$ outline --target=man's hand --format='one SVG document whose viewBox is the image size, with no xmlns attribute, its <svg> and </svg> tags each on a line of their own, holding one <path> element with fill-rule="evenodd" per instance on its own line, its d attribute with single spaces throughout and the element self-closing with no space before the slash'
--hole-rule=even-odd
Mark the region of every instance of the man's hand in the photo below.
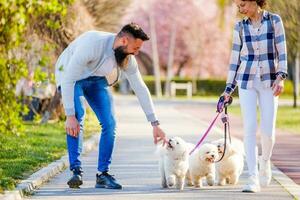
<svg viewBox="0 0 300 200">
<path fill-rule="evenodd" d="M 71 135 L 69 136 L 77 137 L 80 130 L 80 126 L 75 116 L 73 115 L 71 116 L 67 116 L 66 122 L 65 123 L 65 127 L 67 134 Z"/>
<path fill-rule="evenodd" d="M 166 138 L 165 133 L 161 130 L 159 126 L 153 126 L 153 132 L 154 144 L 156 144 L 161 141 L 163 142 L 163 146 L 166 142 Z"/>
<path fill-rule="evenodd" d="M 284 90 L 284 80 L 283 80 L 279 77 L 277 77 L 277 78 L 273 84 L 272 87 L 274 97 L 275 96 L 279 96 Z"/>
</svg>

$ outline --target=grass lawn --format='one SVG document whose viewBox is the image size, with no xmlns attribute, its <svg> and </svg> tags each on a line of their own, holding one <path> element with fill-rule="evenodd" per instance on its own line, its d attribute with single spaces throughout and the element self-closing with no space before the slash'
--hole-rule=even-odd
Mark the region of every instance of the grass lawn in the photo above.
<svg viewBox="0 0 300 200">
<path fill-rule="evenodd" d="M 66 153 L 66 135 L 64 129 L 64 122 L 61 121 L 56 123 L 40 125 L 39 124 L 31 123 L 25 124 L 25 131 L 19 136 L 1 136 L 0 139 L 0 193 L 4 190 L 12 190 L 20 180 L 25 179 L 31 175 L 32 173 L 45 166 L 51 162 L 58 159 Z M 85 134 L 85 139 L 94 133 L 99 131 L 99 124 L 90 110 L 87 114 L 85 124 L 86 129 Z"/>
<path fill-rule="evenodd" d="M 293 133 L 298 134 L 300 135 L 300 107 L 294 108 L 291 106 L 281 106 L 278 108 L 277 119 L 277 128 L 279 128 L 283 130 L 286 130 Z M 238 106 L 230 106 L 229 111 L 231 115 L 232 112 L 232 114 L 240 116 L 241 114 L 240 107 Z"/>
</svg>

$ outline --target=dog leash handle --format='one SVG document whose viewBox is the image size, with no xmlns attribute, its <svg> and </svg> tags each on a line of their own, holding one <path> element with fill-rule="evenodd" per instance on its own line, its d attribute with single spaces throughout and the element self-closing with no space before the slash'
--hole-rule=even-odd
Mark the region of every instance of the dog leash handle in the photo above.
<svg viewBox="0 0 300 200">
<path fill-rule="evenodd" d="M 228 100 L 229 101 L 225 101 L 225 96 L 223 95 L 222 97 L 221 95 L 217 104 L 217 112 L 219 113 L 223 112 L 223 109 L 232 104 L 233 98 L 230 96 Z"/>
</svg>

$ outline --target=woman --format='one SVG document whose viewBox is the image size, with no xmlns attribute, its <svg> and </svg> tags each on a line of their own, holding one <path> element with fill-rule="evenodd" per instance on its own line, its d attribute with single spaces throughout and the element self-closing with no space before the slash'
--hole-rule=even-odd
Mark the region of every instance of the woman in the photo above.
<svg viewBox="0 0 300 200">
<path fill-rule="evenodd" d="M 286 45 L 284 29 L 280 16 L 263 10 L 267 0 L 235 0 L 235 4 L 238 6 L 239 12 L 246 17 L 235 25 L 233 37 L 233 44 L 230 65 L 225 90 L 223 94 L 227 101 L 237 85 L 239 89 L 239 96 L 244 128 L 244 142 L 249 176 L 248 182 L 243 188 L 243 192 L 260 192 L 260 186 L 268 186 L 271 179 L 271 171 L 270 160 L 275 140 L 275 125 L 278 103 L 278 96 L 283 92 L 284 82 L 287 76 L 287 60 Z M 257 122 L 257 117 L 256 113 L 258 100 L 261 121 L 260 126 L 262 151 L 262 155 L 259 160 L 259 171 L 258 173 L 256 140 Z"/>
</svg>

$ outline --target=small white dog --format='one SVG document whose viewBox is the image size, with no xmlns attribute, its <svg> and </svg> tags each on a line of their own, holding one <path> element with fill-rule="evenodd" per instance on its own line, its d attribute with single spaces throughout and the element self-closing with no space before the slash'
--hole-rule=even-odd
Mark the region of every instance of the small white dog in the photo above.
<svg viewBox="0 0 300 200">
<path fill-rule="evenodd" d="M 159 165 L 161 177 L 161 183 L 163 188 L 173 187 L 176 183 L 176 188 L 183 191 L 185 177 L 188 169 L 188 158 L 189 150 L 187 144 L 184 140 L 179 137 L 175 137 L 170 139 L 169 140 L 167 144 L 163 146 L 162 144 L 158 145 L 157 150 L 158 153 L 160 157 L 159 161 Z"/>
<path fill-rule="evenodd" d="M 189 160 L 189 169 L 187 175 L 187 185 L 192 186 L 198 187 L 202 188 L 202 180 L 205 176 L 206 178 L 207 184 L 210 186 L 214 185 L 215 177 L 215 163 L 214 163 L 218 158 L 218 150 L 216 146 L 212 144 L 207 143 L 202 145 L 190 155 Z"/>
<path fill-rule="evenodd" d="M 218 184 L 222 186 L 227 184 L 226 183 L 234 185 L 238 183 L 239 178 L 243 171 L 244 163 L 244 147 L 243 142 L 237 139 L 233 138 L 232 137 L 231 144 L 227 139 L 226 144 L 226 148 L 224 156 L 222 160 L 216 164 L 217 171 L 218 175 Z M 224 150 L 224 139 L 220 139 L 213 142 L 218 148 L 220 158 L 223 154 Z"/>
</svg>

